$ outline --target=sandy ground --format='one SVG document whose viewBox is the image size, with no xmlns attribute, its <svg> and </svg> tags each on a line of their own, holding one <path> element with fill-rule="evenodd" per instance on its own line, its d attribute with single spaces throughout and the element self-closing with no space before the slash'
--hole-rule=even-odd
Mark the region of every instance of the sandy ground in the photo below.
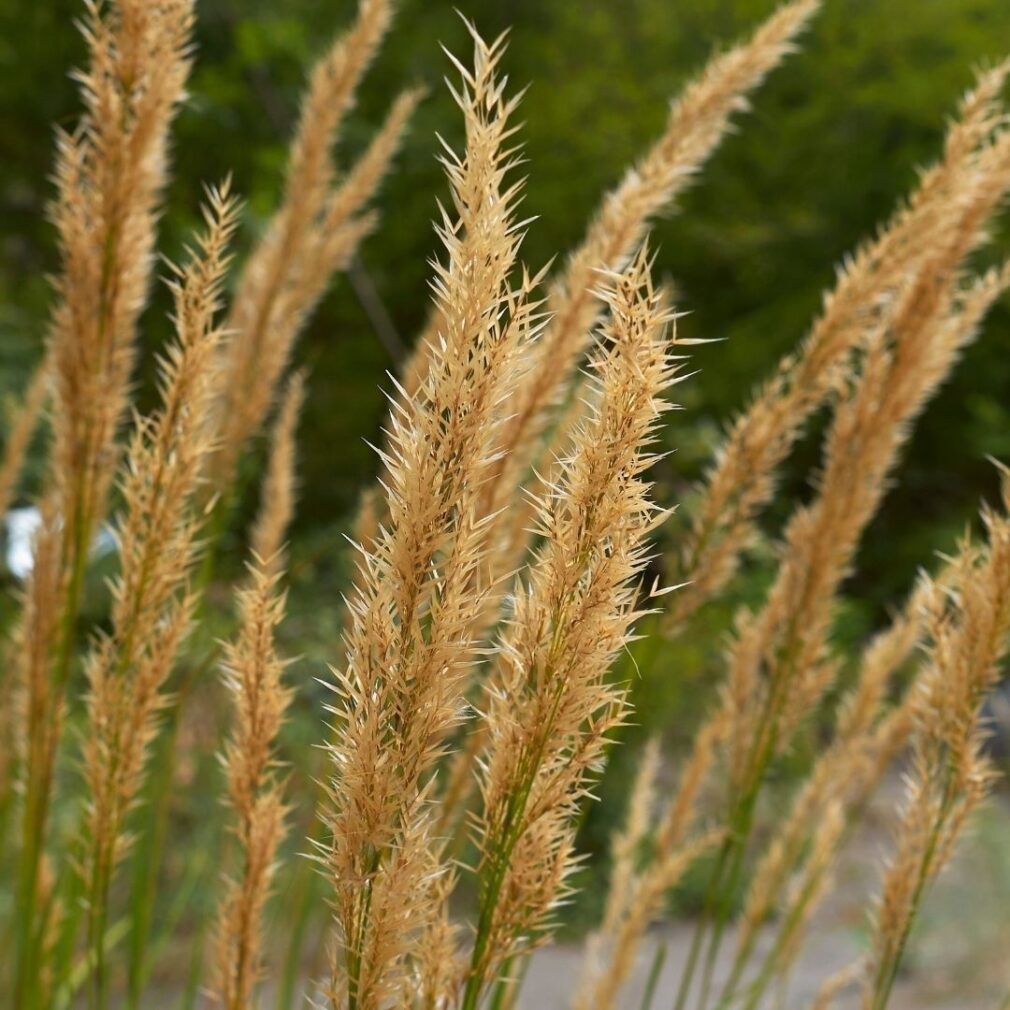
<svg viewBox="0 0 1010 1010">
<path fill-rule="evenodd" d="M 855 930 L 840 923 L 833 925 L 822 922 L 811 934 L 785 993 L 775 992 L 769 1005 L 798 1010 L 809 1008 L 823 978 L 853 962 L 860 952 L 859 935 Z M 519 1003 L 522 1010 L 562 1010 L 568 1006 L 580 972 L 582 953 L 578 946 L 559 945 L 538 952 L 532 962 Z M 636 1010 L 640 1007 L 646 978 L 657 944 L 665 944 L 667 951 L 665 965 L 652 1005 L 655 1010 L 669 1010 L 674 1004 L 677 984 L 692 934 L 689 924 L 654 931 L 650 935 L 633 977 L 622 994 L 621 1007 Z M 997 993 L 959 994 L 934 990 L 935 983 L 928 970 L 913 971 L 898 983 L 890 1004 L 892 1010 L 997 1010 Z M 859 1007 L 858 993 L 854 990 L 841 996 L 834 1005 L 840 1010 Z M 726 953 L 732 952 L 732 945 L 725 944 Z"/>
<path fill-rule="evenodd" d="M 889 1010 L 998 1010 L 1010 983 L 1010 805 L 1004 797 L 989 814 L 988 835 L 978 832 L 967 840 L 957 861 L 931 897 L 905 971 L 894 991 Z M 777 990 L 763 1006 L 780 1010 L 807 1010 L 823 979 L 857 959 L 866 941 L 866 908 L 878 882 L 881 857 L 887 850 L 888 830 L 901 795 L 898 780 L 889 783 L 867 821 L 839 859 L 835 888 L 816 916 L 785 993 Z M 520 1010 L 564 1010 L 569 1007 L 583 961 L 580 945 L 555 945 L 535 953 L 519 999 Z M 650 934 L 620 1001 L 621 1010 L 638 1010 L 657 944 L 667 947 L 664 966 L 652 1005 L 653 1010 L 671 1010 L 692 934 L 691 922 L 654 929 Z M 860 1004 L 856 986 L 836 1000 L 836 1010 L 855 1010 Z M 724 977 L 734 945 L 724 942 L 720 967 Z"/>
</svg>

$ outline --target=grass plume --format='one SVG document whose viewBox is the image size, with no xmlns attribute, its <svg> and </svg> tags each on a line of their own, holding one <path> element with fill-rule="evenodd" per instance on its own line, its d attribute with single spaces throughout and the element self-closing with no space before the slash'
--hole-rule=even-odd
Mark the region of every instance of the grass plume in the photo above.
<svg viewBox="0 0 1010 1010">
<path fill-rule="evenodd" d="M 911 926 L 927 889 L 946 864 L 967 821 L 992 787 L 994 773 L 983 751 L 985 732 L 981 715 L 981 699 L 999 677 L 999 661 L 1005 653 L 1010 622 L 1010 529 L 1005 510 L 1010 504 L 1010 476 L 1004 470 L 1002 511 L 986 508 L 982 514 L 987 536 L 986 549 L 980 554 L 966 544 L 958 561 L 957 591 L 951 594 L 941 585 L 934 586 L 929 604 L 929 667 L 918 688 L 914 711 L 915 728 L 904 806 L 893 853 L 882 882 L 862 1004 L 868 1010 L 885 1010 L 904 954 Z"/>
<path fill-rule="evenodd" d="M 81 28 L 88 48 L 88 66 L 76 75 L 85 110 L 74 132 L 57 132 L 56 195 L 50 214 L 57 233 L 60 262 L 46 354 L 52 374 L 52 446 L 46 495 L 59 539 L 57 572 L 46 576 L 46 605 L 61 615 L 58 623 L 35 628 L 50 637 L 33 642 L 37 662 L 52 662 L 52 671 L 26 680 L 35 739 L 27 751 L 19 876 L 16 1003 L 31 999 L 42 933 L 35 916 L 40 863 L 45 846 L 65 687 L 71 672 L 73 637 L 92 534 L 103 517 L 118 458 L 116 436 L 126 411 L 135 353 L 136 325 L 149 289 L 159 200 L 166 181 L 169 130 L 189 78 L 192 0 L 170 0 L 154 6 L 141 0 L 116 0 L 105 5 L 89 1 Z"/>
<path fill-rule="evenodd" d="M 392 0 L 360 0 L 355 21 L 329 48 L 313 69 L 288 157 L 283 201 L 244 265 L 226 322 L 231 337 L 224 345 L 219 365 L 218 446 L 211 469 L 214 490 L 227 493 L 241 452 L 267 416 L 296 339 L 333 273 L 345 267 L 361 241 L 375 225 L 375 213 L 367 209 L 388 169 L 420 94 L 407 90 L 394 101 L 386 121 L 358 162 L 339 179 L 332 152 L 339 130 L 354 103 L 356 91 L 392 21 Z"/>
<path fill-rule="evenodd" d="M 948 248 L 958 235 L 971 234 L 971 222 L 994 207 L 989 188 L 1001 178 L 1001 149 L 1005 148 L 1000 95 L 1009 68 L 1006 63 L 981 74 L 960 105 L 959 115 L 949 129 L 941 159 L 922 175 L 918 188 L 872 240 L 862 245 L 840 266 L 835 287 L 825 296 L 822 311 L 799 349 L 783 358 L 772 378 L 763 385 L 748 408 L 733 422 L 693 507 L 693 527 L 680 551 L 679 574 L 688 587 L 673 600 L 669 622 L 676 628 L 730 580 L 742 552 L 753 538 L 754 520 L 774 494 L 776 470 L 788 454 L 811 414 L 834 392 L 848 358 L 874 330 L 891 325 L 898 306 L 917 285 L 928 285 L 937 250 Z"/>
<path fill-rule="evenodd" d="M 239 593 L 240 630 L 235 640 L 226 646 L 224 661 L 225 681 L 234 703 L 234 728 L 224 753 L 228 798 L 235 820 L 234 828 L 239 856 L 239 872 L 228 881 L 218 911 L 215 997 L 228 1010 L 242 1010 L 252 1005 L 255 987 L 262 977 L 262 915 L 274 874 L 278 847 L 284 834 L 286 810 L 281 782 L 276 775 L 275 741 L 292 693 L 281 681 L 285 663 L 278 655 L 274 641 L 276 628 L 284 615 L 284 598 L 277 588 L 276 565 L 254 555 L 248 584 Z"/>
<path fill-rule="evenodd" d="M 506 146 L 515 129 L 509 123 L 517 101 L 506 97 L 498 72 L 504 41 L 487 44 L 474 32 L 474 69 L 453 60 L 462 82 L 453 93 L 465 119 L 466 149 L 460 156 L 447 149 L 443 159 L 459 218 L 443 212 L 440 232 L 447 260 L 437 266 L 433 290 L 446 331 L 417 394 L 395 400 L 384 463 L 387 469 L 389 521 L 370 548 L 363 546 L 358 591 L 349 606 L 345 667 L 337 674 L 331 773 L 324 816 L 332 838 L 319 855 L 333 886 L 337 941 L 329 992 L 330 1004 L 361 1010 L 381 1007 L 400 990 L 407 962 L 418 954 L 418 939 L 437 913 L 422 882 L 438 871 L 430 830 L 428 778 L 448 733 L 461 717 L 463 683 L 477 652 L 471 629 L 480 604 L 482 559 L 488 522 L 479 510 L 481 484 L 496 456 L 500 409 L 515 387 L 522 346 L 535 335 L 539 309 L 530 296 L 537 280 L 525 274 L 515 290 L 508 283 L 522 236 L 513 214 L 522 188 L 505 180 L 516 158 Z"/>
<path fill-rule="evenodd" d="M 625 687 L 607 682 L 606 674 L 613 656 L 627 640 L 638 612 L 636 576 L 647 559 L 647 537 L 665 514 L 648 500 L 649 485 L 641 478 L 655 457 L 648 451 L 666 405 L 660 397 L 676 380 L 678 367 L 668 352 L 668 317 L 650 280 L 648 252 L 643 247 L 624 274 L 606 278 L 600 293 L 610 311 L 591 365 L 600 386 L 599 405 L 576 436 L 554 482 L 543 488 L 536 515 L 544 543 L 524 580 L 514 589 L 512 608 L 498 647 L 501 676 L 492 678 L 486 709 L 488 741 L 481 784 L 483 804 L 475 829 L 481 853 L 479 915 L 462 1007 L 473 1010 L 501 964 L 549 931 L 551 911 L 565 892 L 565 881 L 572 864 L 575 813 L 602 758 L 608 732 L 623 722 Z"/>
<path fill-rule="evenodd" d="M 107 1005 L 108 987 L 104 950 L 111 882 L 126 845 L 125 820 L 140 789 L 151 744 L 157 732 L 157 717 L 167 700 L 162 689 L 189 628 L 195 599 L 186 585 L 197 555 L 202 514 L 192 507 L 210 445 L 204 433 L 212 400 L 213 357 L 223 333 L 216 321 L 227 257 L 227 246 L 236 224 L 236 205 L 225 189 L 210 191 L 205 230 L 189 262 L 172 282 L 177 340 L 162 362 L 161 407 L 153 416 L 137 419 L 122 478 L 123 511 L 115 523 L 121 570 L 112 583 L 111 631 L 97 635 L 85 661 L 88 727 L 83 742 L 83 765 L 88 794 L 86 858 L 82 870 L 86 883 L 88 935 L 95 1005 Z"/>
<path fill-rule="evenodd" d="M 294 512 L 297 487 L 296 472 L 296 430 L 305 396 L 305 377 L 303 373 L 295 373 L 287 382 L 273 427 L 266 469 L 261 488 L 258 514 L 251 532 L 252 555 L 260 559 L 267 571 L 274 571 L 281 567 L 285 537 Z"/>
</svg>

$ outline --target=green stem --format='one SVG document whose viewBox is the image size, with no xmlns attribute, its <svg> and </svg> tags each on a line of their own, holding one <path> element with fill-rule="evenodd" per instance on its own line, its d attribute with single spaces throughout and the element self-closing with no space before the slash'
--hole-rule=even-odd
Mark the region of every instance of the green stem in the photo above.
<svg viewBox="0 0 1010 1010">
<path fill-rule="evenodd" d="M 939 843 L 940 833 L 954 803 L 948 787 L 941 810 L 920 863 L 909 912 L 900 936 L 889 957 L 882 960 L 874 981 L 872 1010 L 886 1010 L 907 945 L 912 926 L 917 916 L 925 890 L 929 880 L 932 861 Z"/>
<path fill-rule="evenodd" d="M 293 1010 L 295 991 L 300 975 L 304 940 L 315 906 L 314 900 L 321 877 L 314 869 L 312 861 L 302 858 L 295 863 L 293 878 L 288 890 L 291 898 L 287 906 L 293 911 L 287 931 L 287 947 L 278 988 L 276 1010 Z M 309 779 L 314 786 L 309 795 L 310 805 L 304 817 L 299 835 L 314 843 L 321 842 L 325 836 L 325 826 L 318 812 L 324 794 L 325 772 L 325 753 L 319 751 L 317 763 L 308 767 Z"/>
<path fill-rule="evenodd" d="M 35 923 L 40 862 L 43 854 L 54 771 L 61 706 L 72 663 L 74 637 L 81 600 L 86 562 L 87 535 L 83 530 L 87 525 L 82 512 L 81 493 L 77 495 L 76 524 L 77 531 L 70 544 L 72 562 L 70 582 L 60 624 L 59 652 L 55 664 L 51 694 L 45 694 L 41 712 L 30 713 L 28 766 L 22 825 L 21 851 L 18 864 L 16 960 L 14 1008 L 26 1010 L 37 1003 L 40 968 L 39 959 L 46 921 Z"/>
<path fill-rule="evenodd" d="M 513 981 L 507 977 L 513 959 L 509 958 L 502 965 L 502 975 L 497 982 L 491 1000 L 489 1010 L 505 1010 L 514 1000 L 509 997 L 514 985 Z"/>
<path fill-rule="evenodd" d="M 764 959 L 761 969 L 755 979 L 747 986 L 747 1000 L 742 1010 L 755 1010 L 761 998 L 776 974 L 784 971 L 785 967 L 781 960 L 789 944 L 804 921 L 804 914 L 810 903 L 823 872 L 808 878 L 798 899 L 776 935 L 775 942 Z M 725 986 L 716 1010 L 728 1010 L 736 995 L 736 983 L 740 980 L 739 975 Z"/>
<path fill-rule="evenodd" d="M 105 947 L 104 939 L 108 916 L 108 896 L 111 885 L 113 854 L 108 845 L 102 845 L 100 853 L 96 860 L 90 891 L 87 936 L 87 945 L 90 952 L 91 976 L 89 990 L 89 1004 L 93 1010 L 104 1010 L 108 1002 L 108 974 L 106 970 Z"/>
<path fill-rule="evenodd" d="M 172 792 L 171 788 L 176 762 L 176 746 L 181 720 L 182 706 L 195 678 L 191 674 L 185 680 L 169 717 L 169 723 L 162 743 L 163 753 L 156 763 L 157 775 L 152 785 L 153 828 L 145 833 L 143 842 L 138 848 L 134 863 L 132 890 L 133 895 L 128 972 L 127 1010 L 139 1010 L 143 989 L 147 975 L 148 950 L 161 856 L 167 835 Z"/>
<path fill-rule="evenodd" d="M 494 853 L 490 868 L 490 875 L 482 889 L 478 925 L 461 1010 L 476 1010 L 485 985 L 486 963 L 499 897 L 509 866 L 513 850 L 521 837 L 525 826 L 523 816 L 553 723 L 561 696 L 560 691 L 555 699 L 535 751 L 519 763 L 521 774 L 521 786 L 510 798 L 506 810 L 500 844 L 490 846 L 490 851 Z"/>
<path fill-rule="evenodd" d="M 682 975 L 674 1010 L 684 1010 L 692 985 L 705 932 L 714 917 L 715 922 L 709 940 L 697 1006 L 704 1008 L 706 1004 L 716 959 L 739 880 L 747 845 L 753 826 L 753 818 L 766 764 L 774 750 L 774 726 L 767 736 L 759 736 L 754 742 L 754 750 L 757 757 L 752 774 L 742 795 L 731 802 L 727 836 L 722 843 L 716 865 L 706 891 L 706 902 L 702 917 L 696 927 L 686 966 Z M 766 710 L 772 705 L 772 697 L 768 698 Z M 727 868 L 730 877 L 726 883 Z"/>
<path fill-rule="evenodd" d="M 298 860 L 295 878 L 289 894 L 293 894 L 290 906 L 294 911 L 292 924 L 287 931 L 287 950 L 284 961 L 276 1004 L 277 1010 L 290 1010 L 294 1006 L 295 988 L 299 979 L 302 949 L 312 911 L 312 903 L 313 883 L 317 877 L 307 859 Z M 313 840 L 320 841 L 320 835 L 318 831 L 311 836 Z"/>
<path fill-rule="evenodd" d="M 716 1010 L 727 1010 L 735 995 L 745 968 L 749 961 L 756 941 L 757 933 L 754 929 L 736 952 L 730 972 L 720 991 L 716 1004 Z"/>
<path fill-rule="evenodd" d="M 744 811 L 744 825 L 742 831 L 733 833 L 731 840 L 732 852 L 728 880 L 716 906 L 716 922 L 710 937 L 703 973 L 698 1005 L 703 1010 L 707 1005 L 715 967 L 723 936 L 732 910 L 734 898 L 740 881 L 746 849 L 746 842 L 749 837 L 753 821 L 753 812 L 758 791 L 754 791 Z"/>
<path fill-rule="evenodd" d="M 666 959 L 667 947 L 665 943 L 659 942 L 654 954 L 639 1010 L 651 1010 L 652 1005 L 660 976 Z"/>
<path fill-rule="evenodd" d="M 731 839 L 727 836 L 720 847 L 719 853 L 705 892 L 705 902 L 700 916 L 695 926 L 686 962 L 682 971 L 673 1010 L 684 1010 L 692 987 L 695 972 L 706 932 L 713 913 L 718 888 L 730 853 Z"/>
<path fill-rule="evenodd" d="M 62 542 L 61 573 L 70 572 L 67 595 L 61 618 L 61 640 L 53 677 L 53 690 L 47 711 L 43 713 L 44 748 L 39 769 L 37 760 L 29 765 L 22 853 L 19 867 L 17 960 L 14 1005 L 17 1010 L 26 1010 L 35 1003 L 41 966 L 38 961 L 46 923 L 34 924 L 34 909 L 48 816 L 61 707 L 74 656 L 74 638 L 79 612 L 91 533 L 95 520 L 95 466 L 98 453 L 94 445 L 93 417 L 84 415 L 80 465 L 73 477 L 73 518 L 69 534 Z M 103 375 L 111 352 L 106 341 L 114 296 L 115 264 L 118 243 L 120 219 L 114 207 L 107 220 L 108 228 L 103 245 L 96 326 L 99 350 L 98 373 Z"/>
</svg>

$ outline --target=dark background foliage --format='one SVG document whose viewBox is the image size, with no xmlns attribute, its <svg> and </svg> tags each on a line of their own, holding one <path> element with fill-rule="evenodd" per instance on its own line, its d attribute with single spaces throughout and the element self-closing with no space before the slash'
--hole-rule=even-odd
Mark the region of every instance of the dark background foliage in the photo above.
<svg viewBox="0 0 1010 1010">
<path fill-rule="evenodd" d="M 698 377 L 678 389 L 688 409 L 674 417 L 668 439 L 679 453 L 659 474 L 661 498 L 677 501 L 704 465 L 722 424 L 807 328 L 840 258 L 875 227 L 914 183 L 916 170 L 937 155 L 945 123 L 978 63 L 996 59 L 1010 44 L 1010 7 L 998 0 L 927 0 L 884 4 L 862 0 L 828 0 L 799 52 L 775 72 L 675 213 L 656 228 L 660 272 L 674 284 L 686 334 L 720 340 L 697 350 Z M 449 66 L 438 44 L 465 53 L 466 29 L 450 4 L 403 0 L 395 24 L 344 133 L 339 153 L 348 160 L 364 146 L 397 90 L 420 81 L 430 89 L 381 198 L 381 228 L 364 246 L 352 277 L 340 276 L 309 326 L 297 356 L 311 368 L 310 397 L 301 428 L 302 499 L 294 537 L 302 584 L 328 580 L 359 491 L 375 469 L 370 449 L 384 411 L 380 387 L 401 349 L 380 340 L 360 297 L 360 285 L 373 285 L 401 345 L 409 345 L 427 314 L 428 260 L 437 250 L 430 222 L 445 187 L 436 156 L 435 131 L 458 143 L 460 120 L 440 79 Z M 487 35 L 512 27 L 508 67 L 516 86 L 531 84 L 524 106 L 530 228 L 523 254 L 535 266 L 575 245 L 600 197 L 662 128 L 668 100 L 713 51 L 748 32 L 773 7 L 769 0 L 656 0 L 553 2 L 470 0 L 461 9 Z M 230 174 L 247 202 L 243 244 L 250 242 L 277 202 L 286 150 L 306 69 L 353 12 L 349 0 L 205 0 L 199 6 L 197 62 L 189 101 L 177 121 L 174 180 L 167 197 L 162 249 L 177 257 L 195 218 L 203 184 Z M 32 4 L 0 0 L 0 217 L 0 387 L 16 391 L 38 356 L 45 331 L 49 272 L 56 264 L 52 230 L 44 219 L 54 123 L 71 127 L 79 107 L 67 70 L 83 57 L 73 20 L 81 10 L 76 0 Z M 884 511 L 871 528 L 851 592 L 854 635 L 873 623 L 935 549 L 945 549 L 994 483 L 986 455 L 1010 457 L 1008 314 L 1005 303 L 922 421 Z M 808 488 L 819 445 L 816 424 L 785 475 L 784 493 L 767 521 L 771 533 Z M 140 403 L 149 397 L 154 353 L 167 334 L 160 289 L 145 317 Z M 331 621 L 321 616 L 320 638 L 330 638 Z M 766 566 L 756 564 L 751 581 L 760 582 Z"/>
<path fill-rule="evenodd" d="M 670 440 L 684 448 L 675 471 L 679 482 L 697 473 L 716 427 L 745 401 L 748 391 L 803 334 L 841 257 L 882 220 L 940 146 L 944 123 L 978 63 L 995 60 L 1010 46 L 1010 8 L 1000 0 L 827 0 L 802 50 L 775 73 L 675 214 L 656 229 L 660 271 L 674 282 L 688 334 L 723 339 L 695 354 L 701 373 L 683 393 L 690 411 L 679 415 Z M 524 256 L 535 266 L 573 247 L 600 196 L 661 128 L 668 99 L 713 51 L 749 30 L 772 6 L 769 0 L 651 0 L 555 2 L 468 0 L 459 7 L 486 35 L 511 27 L 511 80 L 531 86 L 524 107 L 530 229 Z M 204 0 L 199 6 L 197 65 L 189 102 L 177 122 L 175 180 L 168 195 L 162 249 L 178 255 L 196 211 L 202 184 L 230 173 L 247 201 L 244 243 L 260 228 L 278 198 L 285 150 L 306 68 L 352 12 L 349 0 Z M 55 267 L 53 236 L 44 216 L 52 151 L 51 123 L 72 125 L 78 104 L 66 70 L 83 57 L 72 19 L 81 11 L 76 0 L 0 0 L 0 354 L 0 386 L 16 390 L 39 352 L 45 328 L 48 272 Z M 934 548 L 944 547 L 993 483 L 986 454 L 1010 457 L 1008 320 L 1004 304 L 922 423 L 884 513 L 869 536 L 856 593 L 877 605 L 890 597 Z M 435 131 L 456 140 L 459 120 L 440 81 L 448 66 L 438 43 L 465 52 L 465 29 L 450 3 L 402 0 L 395 26 L 344 135 L 340 151 L 349 157 L 362 148 L 398 88 L 421 81 L 431 89 L 381 200 L 382 226 L 363 248 L 355 282 L 374 285 L 402 343 L 409 344 L 427 313 L 427 259 L 436 251 L 430 220 L 445 189 L 436 159 Z M 381 423 L 383 371 L 394 364 L 348 278 L 340 277 L 309 327 L 298 356 L 311 367 L 311 394 L 301 434 L 304 495 L 297 524 L 304 533 L 343 525 L 375 463 L 365 444 Z M 812 435 L 787 477 L 786 488 L 802 495 L 817 448 Z M 145 340 L 153 350 L 166 333 L 159 297 L 146 317 Z M 141 380 L 152 375 L 150 354 Z"/>
</svg>

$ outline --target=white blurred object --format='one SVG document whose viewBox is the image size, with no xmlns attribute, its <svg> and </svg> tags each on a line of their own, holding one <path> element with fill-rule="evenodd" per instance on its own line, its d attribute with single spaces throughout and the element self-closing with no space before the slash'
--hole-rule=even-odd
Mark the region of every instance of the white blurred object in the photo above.
<svg viewBox="0 0 1010 1010">
<path fill-rule="evenodd" d="M 24 580 L 31 573 L 33 566 L 33 548 L 35 535 L 42 522 L 41 512 L 36 506 L 11 509 L 5 517 L 7 539 L 5 560 L 7 568 L 17 579 Z"/>
<path fill-rule="evenodd" d="M 4 518 L 6 529 L 6 544 L 5 561 L 7 569 L 18 579 L 23 581 L 32 573 L 34 557 L 34 540 L 42 521 L 40 510 L 34 506 L 11 509 Z M 108 527 L 103 527 L 99 532 L 92 546 L 92 557 L 99 557 L 110 553 L 116 549 L 115 539 Z"/>
</svg>

